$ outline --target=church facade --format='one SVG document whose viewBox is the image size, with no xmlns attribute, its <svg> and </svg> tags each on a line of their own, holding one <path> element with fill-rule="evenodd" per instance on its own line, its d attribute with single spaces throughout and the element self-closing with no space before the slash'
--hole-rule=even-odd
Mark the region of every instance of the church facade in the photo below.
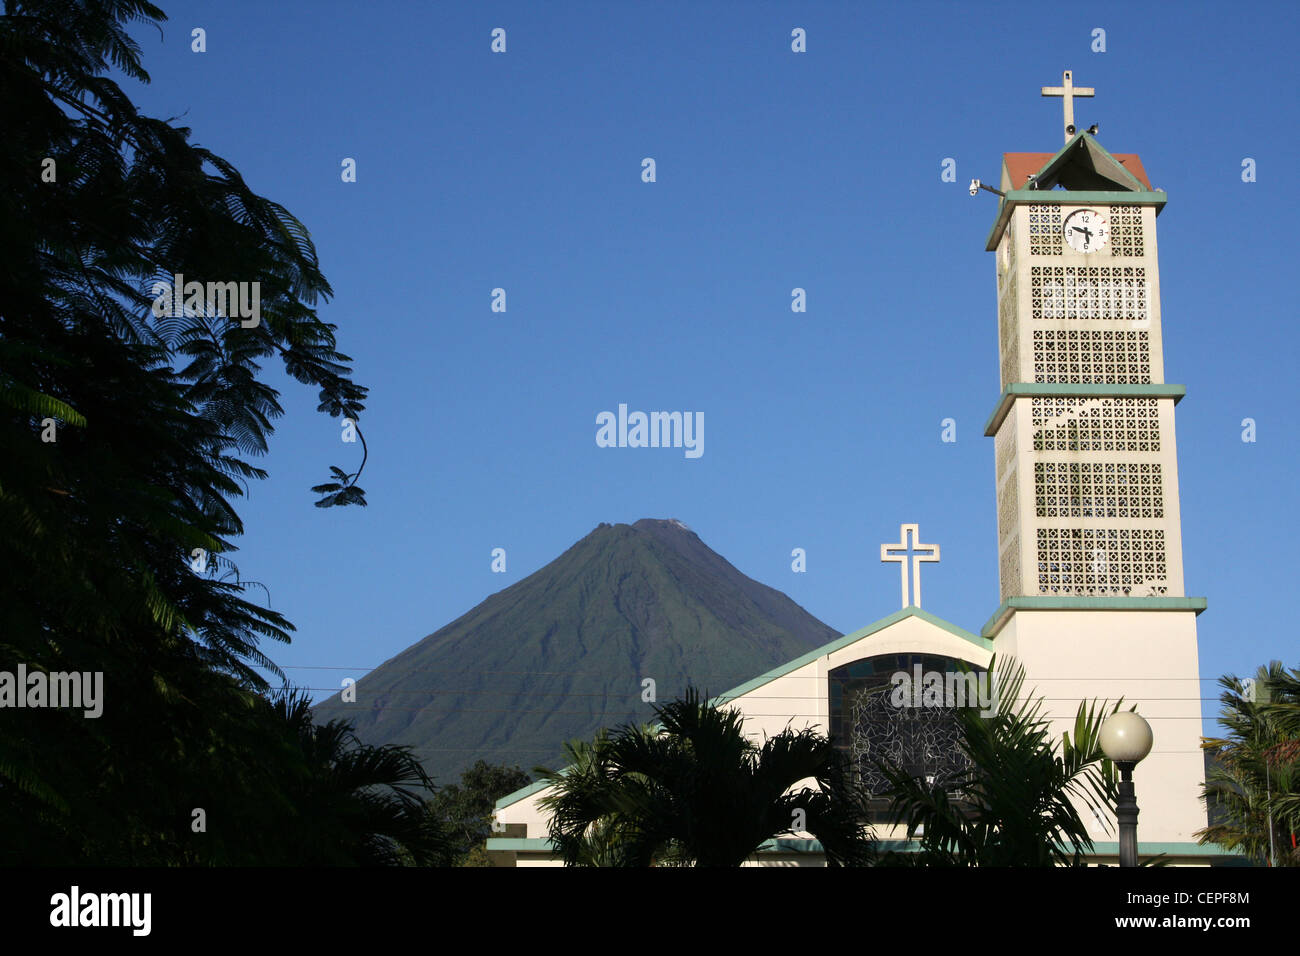
<svg viewBox="0 0 1300 956">
<path fill-rule="evenodd" d="M 1005 153 L 999 189 L 971 183 L 1000 197 L 986 249 L 995 254 L 1001 387 L 984 432 L 994 440 L 1000 603 L 979 631 L 969 631 L 921 610 L 921 564 L 939 559 L 939 547 L 919 544 L 916 525 L 903 525 L 899 544 L 881 545 L 881 560 L 900 563 L 903 609 L 743 684 L 714 701 L 740 710 L 754 739 L 807 725 L 834 736 L 861 770 L 860 784 L 875 793 L 870 756 L 952 753 L 952 721 L 900 715 L 883 694 L 862 694 L 897 675 L 986 669 L 992 656 L 1013 657 L 1025 668 L 1025 692 L 1044 698 L 1055 737 L 1070 729 L 1081 701 L 1122 699 L 1151 723 L 1154 749 L 1135 771 L 1141 856 L 1203 866 L 1224 853 L 1197 844 L 1194 833 L 1206 825 L 1196 620 L 1207 601 L 1184 592 L 1174 410 L 1185 389 L 1164 379 L 1156 224 L 1167 194 L 1152 187 L 1138 156 L 1105 151 L 1093 133 L 1073 126 L 1073 96 L 1092 96 L 1065 72 L 1062 87 L 1044 87 L 1043 95 L 1064 98 L 1065 146 L 1057 153 Z M 557 865 L 546 838 L 545 785 L 539 783 L 499 800 L 489 852 L 501 865 Z M 817 842 L 799 834 L 770 843 L 752 861 L 757 865 L 825 865 Z M 1093 863 L 1118 862 L 1114 813 L 1095 821 Z M 942 772 L 943 767 L 918 760 L 917 772 Z M 878 824 L 882 839 L 906 836 Z"/>
</svg>

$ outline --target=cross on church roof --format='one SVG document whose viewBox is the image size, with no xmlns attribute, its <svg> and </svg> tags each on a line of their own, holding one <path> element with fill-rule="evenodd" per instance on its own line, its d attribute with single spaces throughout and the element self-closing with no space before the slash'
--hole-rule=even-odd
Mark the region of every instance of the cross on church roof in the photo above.
<svg viewBox="0 0 1300 956">
<path fill-rule="evenodd" d="M 1067 144 L 1075 132 L 1073 97 L 1095 97 L 1095 89 L 1086 87 L 1074 87 L 1072 79 L 1072 72 L 1066 69 L 1063 73 L 1062 85 L 1054 87 L 1041 87 L 1041 93 L 1042 97 L 1063 97 L 1065 140 Z"/>
<path fill-rule="evenodd" d="M 902 605 L 905 609 L 910 604 L 919 608 L 921 604 L 920 562 L 938 562 L 940 558 L 940 549 L 938 545 L 923 544 L 917 543 L 919 536 L 919 524 L 900 524 L 900 540 L 897 544 L 881 543 L 881 563 L 897 562 L 901 564 L 902 598 Z M 909 600 L 909 576 L 911 580 L 911 600 Z M 911 574 L 909 575 L 909 555 L 911 559 Z"/>
</svg>

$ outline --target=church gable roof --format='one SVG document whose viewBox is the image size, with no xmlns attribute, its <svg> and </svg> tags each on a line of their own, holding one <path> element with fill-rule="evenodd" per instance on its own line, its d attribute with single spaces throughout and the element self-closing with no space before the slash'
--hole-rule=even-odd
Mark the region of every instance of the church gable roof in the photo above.
<svg viewBox="0 0 1300 956">
<path fill-rule="evenodd" d="M 977 635 L 917 607 L 911 606 L 902 609 L 863 628 L 831 641 L 711 699 L 709 703 L 720 707 L 755 690 L 820 658 L 834 653 L 881 632 L 910 618 L 915 618 L 963 640 L 985 652 L 993 652 L 993 641 Z M 547 780 L 535 782 L 496 801 L 496 810 L 502 810 L 537 794 L 551 786 Z"/>
<path fill-rule="evenodd" d="M 1125 191 L 1153 191 L 1140 159 L 1136 154 L 1111 154 L 1087 131 L 1076 134 L 1057 154 L 1039 153 L 1004 153 L 1003 191 L 1028 188 L 1030 177 L 1034 178 L 1037 190 L 1050 190 L 1059 185 L 1068 190 Z"/>
<path fill-rule="evenodd" d="M 712 699 L 711 703 L 719 705 L 735 700 L 776 679 L 792 672 L 822 657 L 827 656 L 910 618 L 914 617 L 969 642 L 984 651 L 991 652 L 993 648 L 992 641 L 957 626 L 915 606 L 909 606 L 859 630 L 843 636 L 763 674 Z"/>
</svg>

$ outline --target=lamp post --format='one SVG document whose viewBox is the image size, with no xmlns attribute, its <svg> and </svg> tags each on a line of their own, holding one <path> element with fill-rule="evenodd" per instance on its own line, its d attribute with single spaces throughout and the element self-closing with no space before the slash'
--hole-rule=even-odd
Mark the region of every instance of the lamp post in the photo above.
<svg viewBox="0 0 1300 956">
<path fill-rule="evenodd" d="M 1137 712 L 1115 712 L 1104 721 L 1100 733 L 1100 744 L 1104 754 L 1116 764 L 1122 773 L 1116 814 L 1119 825 L 1119 854 L 1121 867 L 1137 867 L 1137 818 L 1139 813 L 1132 776 L 1134 767 L 1150 753 L 1154 737 L 1149 725 Z"/>
</svg>

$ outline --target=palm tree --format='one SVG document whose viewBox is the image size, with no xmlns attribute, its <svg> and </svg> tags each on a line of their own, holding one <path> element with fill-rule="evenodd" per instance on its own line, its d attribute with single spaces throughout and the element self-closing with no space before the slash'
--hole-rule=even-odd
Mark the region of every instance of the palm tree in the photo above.
<svg viewBox="0 0 1300 956">
<path fill-rule="evenodd" d="M 427 799 L 433 792 L 433 783 L 409 748 L 398 746 L 372 746 L 359 742 L 347 721 L 335 720 L 322 725 L 315 725 L 307 696 L 297 692 L 277 697 L 272 706 L 294 741 L 302 770 L 299 788 L 286 787 L 296 817 L 304 855 L 297 861 L 303 864 L 386 865 L 450 865 L 454 850 L 450 833 Z"/>
<path fill-rule="evenodd" d="M 960 746 L 969 761 L 968 769 L 945 781 L 926 781 L 887 761 L 878 764 L 890 783 L 891 811 L 896 823 L 905 824 L 909 838 L 921 834 L 919 852 L 885 854 L 882 864 L 916 866 L 1025 866 L 1080 865 L 1093 844 L 1076 804 L 1081 803 L 1097 814 L 1115 804 L 1117 790 L 1112 763 L 1103 756 L 1098 741 L 1107 705 L 1080 704 L 1072 733 L 1064 734 L 1059 749 L 1042 714 L 1042 698 L 1021 698 L 1024 667 L 1008 660 L 997 667 L 998 708 L 995 714 L 985 718 L 975 706 L 956 709 Z"/>
<path fill-rule="evenodd" d="M 1289 866 L 1300 865 L 1295 836 L 1300 830 L 1300 671 L 1287 672 L 1278 660 L 1259 668 L 1251 682 L 1227 674 L 1219 679 L 1221 709 L 1219 721 L 1229 731 L 1225 737 L 1204 739 L 1202 746 L 1214 758 L 1207 771 L 1203 794 L 1209 805 L 1212 823 L 1197 833 L 1200 844 L 1212 843 L 1237 852 L 1261 864 Z"/>
<path fill-rule="evenodd" d="M 1279 865 L 1300 866 L 1300 669 L 1286 670 L 1279 665 L 1270 667 L 1267 686 L 1269 698 L 1263 709 L 1279 739 L 1265 755 L 1267 764 L 1278 774 L 1270 796 L 1275 812 L 1274 822 L 1281 845 L 1274 858 Z M 1266 774 L 1266 783 L 1272 782 Z"/>
<path fill-rule="evenodd" d="M 568 865 L 661 865 L 738 866 L 774 837 L 806 830 L 820 840 L 830 865 L 862 863 L 869 859 L 871 846 L 862 803 L 849 782 L 843 759 L 828 739 L 811 730 L 787 730 L 758 744 L 744 734 L 742 714 L 736 709 L 718 709 L 690 688 L 682 698 L 656 708 L 658 727 L 625 726 L 610 736 L 602 735 L 589 745 L 571 745 L 572 766 L 562 771 L 537 770 L 557 788 L 542 804 L 551 813 L 550 840 Z"/>
<path fill-rule="evenodd" d="M 602 729 L 593 741 L 573 740 L 564 745 L 567 764 L 560 772 L 537 768 L 535 772 L 556 785 L 555 792 L 540 801 L 541 807 L 552 814 L 550 829 L 551 840 L 569 866 L 632 866 L 641 863 L 627 854 L 632 845 L 634 821 L 620 811 L 611 808 L 614 770 L 610 763 L 610 736 Z M 621 733 L 653 737 L 658 731 L 652 726 L 627 725 Z M 656 863 L 677 862 L 675 853 L 670 862 L 661 856 Z M 630 784 L 633 778 L 629 775 L 624 778 L 624 785 Z M 635 782 L 641 786 L 646 782 L 638 777 Z"/>
</svg>

